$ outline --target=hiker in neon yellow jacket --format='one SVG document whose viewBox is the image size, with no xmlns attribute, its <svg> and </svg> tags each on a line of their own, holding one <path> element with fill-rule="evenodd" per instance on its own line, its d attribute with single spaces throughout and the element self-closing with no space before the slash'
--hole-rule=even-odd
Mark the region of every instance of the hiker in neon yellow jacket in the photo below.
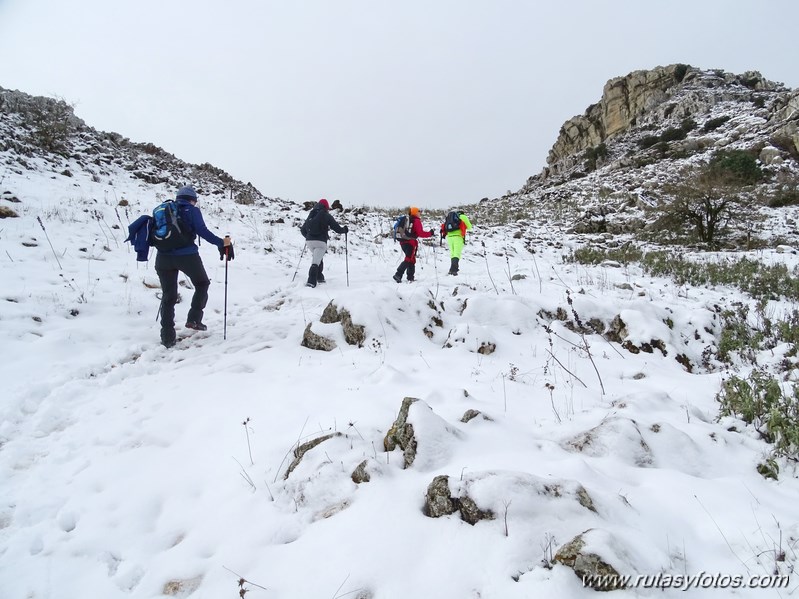
<svg viewBox="0 0 799 599">
<path fill-rule="evenodd" d="M 463 248 L 465 244 L 466 231 L 472 229 L 472 224 L 466 215 L 461 210 L 453 210 L 448 213 L 444 222 L 441 226 L 441 236 L 446 237 L 448 245 L 450 249 L 451 265 L 448 274 L 457 276 L 459 267 L 459 262 Z"/>
</svg>

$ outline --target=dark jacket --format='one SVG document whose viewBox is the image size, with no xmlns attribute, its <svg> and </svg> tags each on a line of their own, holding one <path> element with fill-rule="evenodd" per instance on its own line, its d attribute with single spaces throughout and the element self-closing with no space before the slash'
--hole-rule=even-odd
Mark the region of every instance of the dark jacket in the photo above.
<svg viewBox="0 0 799 599">
<path fill-rule="evenodd" d="M 178 206 L 181 222 L 189 226 L 190 230 L 218 248 L 224 247 L 224 240 L 210 232 L 205 223 L 200 209 L 192 205 L 188 200 L 182 199 L 177 199 L 176 202 Z M 198 247 L 194 242 L 189 245 L 169 251 L 163 251 L 159 250 L 159 253 L 172 256 L 188 255 L 200 253 Z"/>
<path fill-rule="evenodd" d="M 340 226 L 327 209 L 318 202 L 309 214 L 301 228 L 301 233 L 307 241 L 322 241 L 327 242 L 329 239 L 329 229 L 333 229 L 337 233 L 341 234 L 345 232 L 344 228 Z"/>
<path fill-rule="evenodd" d="M 148 215 L 143 215 L 128 226 L 129 235 L 125 242 L 130 242 L 133 246 L 136 253 L 136 261 L 147 261 L 150 248 L 149 237 L 153 224 L 153 217 Z"/>
</svg>

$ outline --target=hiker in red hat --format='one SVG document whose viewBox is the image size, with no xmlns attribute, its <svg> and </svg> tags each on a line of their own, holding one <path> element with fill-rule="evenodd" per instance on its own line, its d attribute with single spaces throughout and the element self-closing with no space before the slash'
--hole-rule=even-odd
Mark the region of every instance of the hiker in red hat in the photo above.
<svg viewBox="0 0 799 599">
<path fill-rule="evenodd" d="M 301 228 L 301 232 L 306 241 L 306 246 L 312 254 L 312 261 L 306 285 L 310 287 L 316 287 L 318 283 L 325 283 L 325 278 L 323 272 L 323 257 L 327 250 L 327 244 L 329 237 L 329 228 L 340 234 L 348 234 L 348 226 L 340 226 L 329 211 L 329 202 L 325 199 L 321 199 L 312 209 Z"/>
</svg>

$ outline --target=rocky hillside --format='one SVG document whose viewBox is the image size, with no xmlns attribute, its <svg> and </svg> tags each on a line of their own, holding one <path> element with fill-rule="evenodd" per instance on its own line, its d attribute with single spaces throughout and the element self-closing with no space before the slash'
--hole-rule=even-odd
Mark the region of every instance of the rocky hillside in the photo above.
<svg viewBox="0 0 799 599">
<path fill-rule="evenodd" d="M 34 96 L 0 87 L 0 182 L 11 172 L 21 174 L 36 164 L 36 168 L 52 171 L 54 175 L 70 176 L 74 173 L 88 173 L 95 182 L 107 182 L 112 185 L 116 171 L 126 171 L 129 176 L 151 185 L 163 184 L 167 191 L 191 182 L 206 196 L 232 197 L 237 203 L 252 203 L 268 199 L 251 184 L 239 181 L 223 170 L 206 163 L 201 165 L 189 164 L 151 143 L 136 143 L 117 133 L 95 130 L 74 114 L 73 107 L 61 99 Z"/>
<path fill-rule="evenodd" d="M 749 599 L 796 594 L 798 462 L 799 254 L 776 249 L 750 253 L 737 270 L 726 254 L 682 253 L 692 279 L 612 261 L 571 260 L 590 241 L 620 238 L 609 231 L 629 215 L 649 218 L 643 206 L 678 169 L 712 156 L 712 148 L 678 157 L 677 147 L 704 129 L 716 148 L 749 147 L 767 116 L 736 112 L 743 101 L 726 101 L 726 110 L 668 121 L 636 133 L 652 107 L 628 127 L 580 149 L 574 146 L 517 194 L 468 209 L 476 213 L 458 277 L 448 276 L 449 254 L 433 238 L 420 242 L 416 281 L 397 285 L 391 277 L 405 254 L 387 236 L 388 219 L 378 211 L 356 209 L 337 214 L 350 236 L 333 235 L 325 259 L 326 284 L 313 288 L 303 285 L 310 260 L 296 226 L 306 215 L 302 204 L 264 197 L 209 165 L 188 165 L 161 150 L 88 128 L 64 103 L 3 91 L 0 115 L 0 207 L 19 212 L 0 226 L 3 286 L 0 304 L 4 358 L 0 363 L 0 585 L 3 599 L 95 597 L 129 599 L 245 596 L 249 599 L 434 597 L 438 599 L 548 597 L 595 598 L 595 591 L 630 586 L 617 596 L 683 598 L 689 588 L 718 589 L 712 596 Z M 230 234 L 236 245 L 236 261 L 224 264 L 206 243 L 200 249 L 212 285 L 204 316 L 208 332 L 179 329 L 179 343 L 168 351 L 159 344 L 160 283 L 151 262 L 141 263 L 124 239 L 127 222 L 152 208 L 153 198 L 188 180 L 203 186 L 203 214 L 211 230 Z M 602 235 L 570 234 L 593 201 L 608 209 Z M 795 172 L 795 157 L 772 144 L 782 161 L 758 162 L 771 174 L 761 186 Z M 192 286 L 182 279 L 177 315 L 186 315 Z M 747 275 L 695 281 L 700 273 Z"/>
<path fill-rule="evenodd" d="M 686 173 L 706 166 L 719 151 L 740 151 L 754 158 L 764 178 L 746 192 L 757 198 L 747 211 L 758 217 L 749 223 L 724 222 L 724 235 L 719 237 L 729 250 L 751 245 L 753 234 L 760 246 L 799 243 L 799 93 L 752 71 L 740 75 L 677 64 L 628 74 L 608 81 L 598 102 L 564 123 L 541 172 L 529 178 L 517 192 L 467 208 L 482 226 L 515 223 L 523 229 L 531 218 L 557 227 L 551 231 L 635 237 L 642 241 L 664 243 L 658 235 L 663 206 L 674 200 L 667 186 L 686 178 Z M 240 182 L 224 171 L 209 164 L 190 165 L 151 143 L 135 143 L 117 133 L 101 132 L 85 124 L 63 100 L 39 97 L 0 88 L 0 182 L 10 173 L 20 174 L 34 166 L 67 177 L 74 172 L 111 185 L 118 173 L 152 185 L 163 185 L 164 193 L 190 181 L 206 196 L 229 197 L 241 204 L 272 201 L 249 183 Z M 294 204 L 277 199 L 288 210 Z"/>
<path fill-rule="evenodd" d="M 736 75 L 716 70 L 703 70 L 685 65 L 673 65 L 637 72 L 609 80 L 598 103 L 564 123 L 547 159 L 547 166 L 537 175 L 530 177 L 519 191 L 493 201 L 483 201 L 481 207 L 487 219 L 505 221 L 529 216 L 529 206 L 535 206 L 537 215 L 562 222 L 574 232 L 624 233 L 646 230 L 656 220 L 649 209 L 668 197 L 664 187 L 684 176 L 685 171 L 708 163 L 718 150 L 742 150 L 755 157 L 765 176 L 758 189 L 766 208 L 799 203 L 799 92 L 767 80 L 757 71 Z M 785 211 L 766 210 L 768 219 L 781 220 L 780 234 L 794 241 L 799 234 L 792 215 L 785 222 Z M 764 232 L 775 229 L 765 225 Z"/>
</svg>

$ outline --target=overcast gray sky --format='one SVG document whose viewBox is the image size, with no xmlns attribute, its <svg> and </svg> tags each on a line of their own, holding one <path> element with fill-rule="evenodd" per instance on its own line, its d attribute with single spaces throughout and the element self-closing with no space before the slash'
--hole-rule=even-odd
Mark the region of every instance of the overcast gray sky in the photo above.
<svg viewBox="0 0 799 599">
<path fill-rule="evenodd" d="M 798 0 L 527 0 L 0 0 L 0 86 L 36 95 L 58 96 L 76 105 L 76 114 L 98 130 L 118 132 L 136 142 L 151 142 L 191 163 L 210 162 L 267 194 L 295 200 L 338 199 L 347 205 L 446 207 L 516 191 L 530 175 L 539 173 L 563 123 L 599 100 L 606 80 L 635 70 L 676 63 L 740 73 L 751 69 L 793 88 L 799 87 L 797 56 Z"/>
</svg>

